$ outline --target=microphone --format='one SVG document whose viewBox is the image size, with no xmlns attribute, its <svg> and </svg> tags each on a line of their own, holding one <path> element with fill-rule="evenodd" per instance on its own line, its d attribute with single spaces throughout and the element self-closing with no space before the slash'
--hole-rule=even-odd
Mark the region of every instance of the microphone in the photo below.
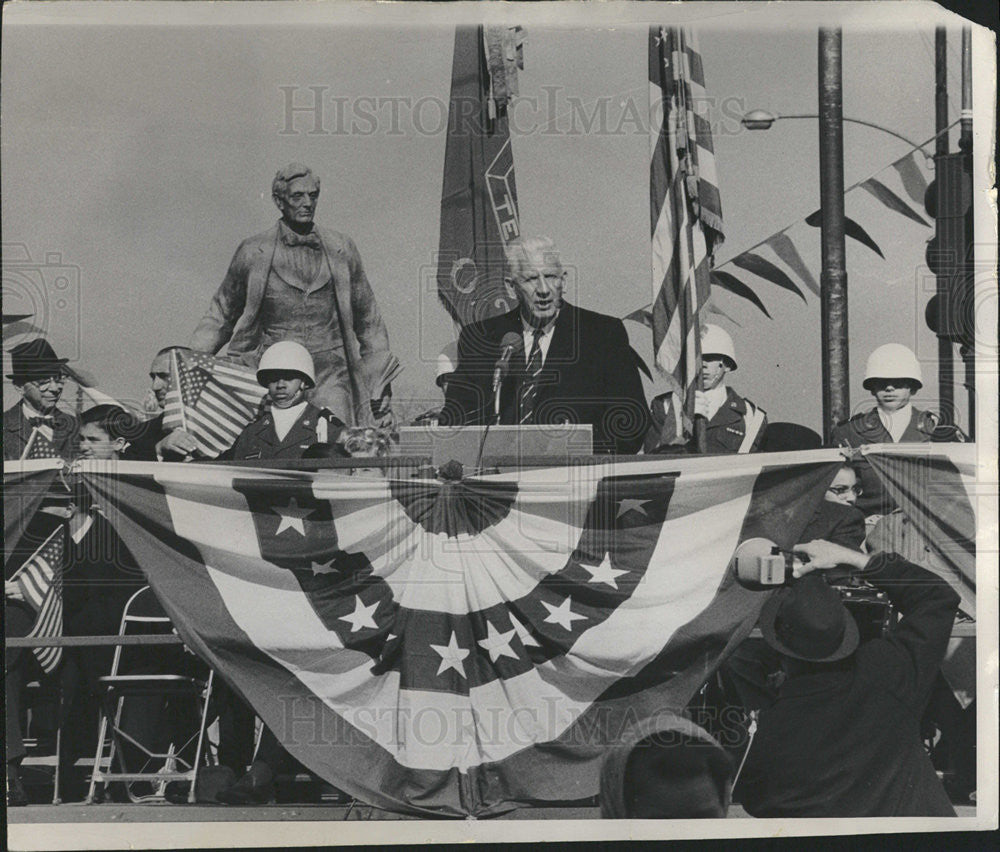
<svg viewBox="0 0 1000 852">
<path fill-rule="evenodd" d="M 523 335 L 515 332 L 507 332 L 502 338 L 500 346 L 500 356 L 495 365 L 493 377 L 493 388 L 495 393 L 502 381 L 509 372 L 511 358 L 517 353 L 524 350 Z"/>
</svg>

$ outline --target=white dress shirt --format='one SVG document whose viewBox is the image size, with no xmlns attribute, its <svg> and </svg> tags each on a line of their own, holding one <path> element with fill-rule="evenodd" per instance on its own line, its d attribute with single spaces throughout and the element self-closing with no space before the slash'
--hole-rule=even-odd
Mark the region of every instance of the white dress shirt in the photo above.
<svg viewBox="0 0 1000 852">
<path fill-rule="evenodd" d="M 284 440 L 291 428 L 304 411 L 307 404 L 306 399 L 298 404 L 284 409 L 272 405 L 271 412 L 275 431 L 280 442 Z"/>
<path fill-rule="evenodd" d="M 708 408 L 707 419 L 710 421 L 727 400 L 727 386 L 725 382 L 721 382 L 715 387 L 704 392 L 706 398 L 708 402 Z"/>
<path fill-rule="evenodd" d="M 902 436 L 910 422 L 912 415 L 912 405 L 908 403 L 894 412 L 885 412 L 882 408 L 878 408 L 878 414 L 882 423 L 890 434 L 893 442 L 899 442 Z"/>
</svg>

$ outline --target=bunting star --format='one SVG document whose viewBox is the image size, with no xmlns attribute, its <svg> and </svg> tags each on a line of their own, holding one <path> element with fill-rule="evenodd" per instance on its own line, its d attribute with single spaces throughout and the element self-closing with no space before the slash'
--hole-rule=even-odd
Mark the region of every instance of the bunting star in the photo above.
<svg viewBox="0 0 1000 852">
<path fill-rule="evenodd" d="M 587 571 L 591 576 L 587 583 L 604 583 L 618 590 L 616 578 L 630 571 L 611 568 L 610 554 L 606 554 L 600 565 L 589 565 L 581 562 L 580 567 Z"/>
<path fill-rule="evenodd" d="M 515 633 L 515 629 L 505 632 L 500 632 L 493 623 L 487 620 L 488 635 L 485 639 L 479 640 L 477 644 L 489 653 L 492 662 L 496 662 L 501 656 L 518 659 L 518 655 L 511 649 L 510 642 Z"/>
<path fill-rule="evenodd" d="M 469 655 L 470 651 L 459 646 L 456 634 L 453 630 L 448 646 L 430 644 L 431 648 L 443 658 L 437 671 L 438 676 L 450 668 L 459 673 L 462 677 L 466 678 L 462 661 Z"/>
<path fill-rule="evenodd" d="M 572 601 L 571 597 L 567 597 L 560 606 L 556 607 L 542 600 L 543 605 L 549 611 L 549 615 L 545 617 L 544 622 L 558 624 L 568 631 L 572 631 L 572 622 L 575 620 L 586 620 L 586 617 L 572 612 L 571 607 Z"/>
<path fill-rule="evenodd" d="M 295 530 L 304 537 L 305 535 L 303 520 L 311 514 L 313 510 L 308 508 L 299 507 L 297 499 L 293 497 L 287 506 L 275 506 L 271 509 L 280 516 L 281 520 L 275 533 L 275 537 L 287 529 Z"/>
<path fill-rule="evenodd" d="M 355 633 L 363 628 L 372 628 L 377 629 L 378 626 L 374 619 L 374 613 L 380 604 L 378 600 L 367 606 L 365 606 L 360 596 L 355 596 L 356 600 L 355 609 L 350 615 L 341 617 L 339 619 L 347 622 L 351 624 L 351 633 Z"/>
<path fill-rule="evenodd" d="M 616 520 L 628 512 L 634 510 L 648 516 L 648 512 L 642 507 L 651 500 L 641 500 L 626 498 L 621 500 L 618 511 L 616 515 Z"/>
<path fill-rule="evenodd" d="M 314 576 L 325 574 L 330 574 L 335 573 L 335 569 L 332 564 L 336 561 L 336 557 L 331 557 L 331 559 L 324 563 L 321 562 L 311 561 L 311 569 Z"/>
</svg>

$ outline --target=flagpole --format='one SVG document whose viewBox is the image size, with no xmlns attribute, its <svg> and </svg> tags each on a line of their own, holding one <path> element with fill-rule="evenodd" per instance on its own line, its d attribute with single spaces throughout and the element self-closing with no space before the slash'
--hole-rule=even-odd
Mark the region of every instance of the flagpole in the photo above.
<svg viewBox="0 0 1000 852">
<path fill-rule="evenodd" d="M 949 150 L 948 117 L 947 60 L 947 33 L 944 26 L 935 27 L 935 114 L 936 124 L 935 157 L 946 156 Z M 937 338 L 938 346 L 938 406 L 947 423 L 955 423 L 954 396 L 954 343 L 944 335 L 939 334 Z M 939 282 L 939 301 L 946 301 L 948 291 L 941 292 L 941 286 Z"/>
<path fill-rule="evenodd" d="M 172 376 L 178 395 L 181 424 L 181 428 L 186 432 L 190 431 L 187 425 L 186 411 L 180 382 L 178 358 L 176 348 L 171 350 L 171 364 Z"/>
<path fill-rule="evenodd" d="M 819 86 L 819 133 L 822 262 L 821 279 L 821 331 L 824 441 L 829 442 L 833 426 L 849 417 L 849 362 L 847 286 L 845 232 L 842 105 L 842 32 L 840 28 L 820 28 L 818 42 Z"/>
</svg>

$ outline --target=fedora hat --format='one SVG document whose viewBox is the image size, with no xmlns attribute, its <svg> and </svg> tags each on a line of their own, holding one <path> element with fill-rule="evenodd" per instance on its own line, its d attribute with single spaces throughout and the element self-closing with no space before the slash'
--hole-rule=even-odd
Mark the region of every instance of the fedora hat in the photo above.
<svg viewBox="0 0 1000 852">
<path fill-rule="evenodd" d="M 22 383 L 35 380 L 63 372 L 62 367 L 67 363 L 69 359 L 57 357 L 50 344 L 43 338 L 33 340 L 19 344 L 10 350 L 12 372 L 6 377 L 16 383 Z"/>
<path fill-rule="evenodd" d="M 858 647 L 859 637 L 857 624 L 842 603 L 839 594 L 817 573 L 810 573 L 782 588 L 764 604 L 759 621 L 762 634 L 767 644 L 781 653 L 791 657 L 814 662 L 832 662 L 849 656 Z"/>
</svg>

